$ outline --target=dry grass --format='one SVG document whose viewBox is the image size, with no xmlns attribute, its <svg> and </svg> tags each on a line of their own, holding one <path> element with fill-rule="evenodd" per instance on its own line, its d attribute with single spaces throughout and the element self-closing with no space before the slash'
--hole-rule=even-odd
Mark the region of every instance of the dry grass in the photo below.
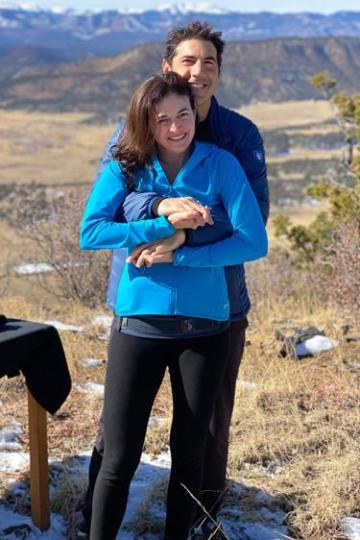
<svg viewBox="0 0 360 540">
<path fill-rule="evenodd" d="M 0 110 L 0 157 L 1 163 L 0 184 L 25 183 L 64 184 L 87 183 L 92 181 L 103 149 L 115 126 L 103 125 L 93 125 L 83 123 L 90 115 L 82 113 L 65 113 L 49 114 L 37 112 L 11 111 Z"/>
<path fill-rule="evenodd" d="M 279 163 L 285 163 L 293 161 L 304 160 L 320 161 L 330 159 L 341 159 L 343 153 L 342 149 L 332 150 L 314 150 L 302 148 L 295 148 L 290 152 L 292 153 L 281 156 L 273 156 L 269 155 L 267 158 L 267 162 L 270 164 Z"/>
<path fill-rule="evenodd" d="M 279 103 L 266 103 L 261 102 L 244 107 L 238 110 L 242 114 L 250 118 L 262 129 L 274 129 L 299 126 L 306 126 L 309 124 L 321 124 L 333 120 L 334 118 L 333 112 L 328 102 L 324 100 L 304 100 L 300 101 L 294 101 Z"/>
<path fill-rule="evenodd" d="M 264 263 L 255 265 L 249 271 L 256 272 L 258 287 L 268 291 L 255 303 L 247 336 L 248 341 L 239 379 L 257 384 L 252 390 L 238 384 L 231 437 L 229 477 L 245 487 L 242 508 L 256 520 L 258 505 L 255 497 L 259 488 L 274 496 L 287 512 L 291 535 L 297 538 L 326 540 L 340 538 L 340 522 L 343 517 L 359 514 L 360 497 L 358 469 L 360 408 L 359 373 L 349 371 L 343 360 L 360 352 L 355 344 L 346 343 L 341 326 L 346 322 L 352 324 L 351 319 L 343 320 L 339 312 L 313 289 L 306 295 L 307 279 Z M 102 382 L 104 374 L 103 367 L 90 371 L 81 365 L 80 360 L 86 357 L 106 358 L 106 343 L 97 339 L 95 330 L 87 326 L 85 334 L 61 333 L 75 387 L 60 413 L 49 420 L 49 445 L 51 459 L 65 460 L 91 448 L 96 434 L 101 405 L 101 398 L 77 391 L 76 384 L 88 380 Z M 324 330 L 327 335 L 339 341 L 339 347 L 316 358 L 296 362 L 278 357 L 279 343 L 275 337 L 275 330 L 291 333 L 294 326 L 316 325 Z M 149 429 L 145 450 L 155 455 L 164 449 L 168 439 L 171 400 L 169 384 L 166 379 L 154 406 L 153 415 L 166 420 Z M 25 388 L 20 378 L 0 382 L 5 405 L 2 411 L 2 423 L 16 419 L 26 425 Z M 52 504 L 54 508 L 68 516 L 70 536 L 73 526 L 72 515 L 84 486 L 84 479 L 75 480 L 65 470 Z M 49 312 L 19 297 L 2 300 L 2 309 L 13 316 L 40 320 Z M 70 304 L 50 307 L 54 317 L 70 323 L 87 324 L 93 315 L 92 311 Z M 157 520 L 149 524 L 148 507 L 155 497 L 162 497 L 165 484 L 161 482 L 138 516 L 138 528 L 158 530 Z M 269 279 L 273 285 L 271 291 L 264 288 Z M 360 333 L 353 325 L 352 334 Z M 286 284 L 293 279 L 293 289 Z M 23 442 L 27 445 L 26 430 Z M 288 288 L 282 292 L 282 285 Z"/>
<path fill-rule="evenodd" d="M 23 183 L 35 182 L 50 185 L 71 185 L 91 182 L 97 168 L 99 158 L 115 126 L 111 125 L 99 125 L 83 123 L 91 116 L 86 113 L 51 113 L 0 110 L 0 157 L 2 165 L 0 176 L 0 184 Z M 276 104 L 260 103 L 240 109 L 241 113 L 251 118 L 262 129 L 276 129 L 299 126 L 300 129 L 309 124 L 319 124 L 316 128 L 306 128 L 305 133 L 311 135 L 311 129 L 315 129 L 320 133 L 326 133 L 335 128 L 325 123 L 334 118 L 327 101 L 309 101 L 289 102 Z M 342 152 L 300 150 L 290 156 L 286 156 L 285 160 L 292 159 L 327 159 L 332 156 L 337 157 Z M 285 161 L 283 157 L 269 158 L 269 162 Z"/>
<path fill-rule="evenodd" d="M 339 311 L 327 301 L 320 286 L 309 276 L 300 275 L 296 270 L 279 266 L 276 262 L 258 262 L 251 268 L 254 305 L 247 337 L 248 341 L 239 380 L 257 383 L 252 390 L 238 384 L 231 439 L 229 477 L 246 487 L 240 505 L 256 520 L 258 505 L 256 494 L 260 488 L 274 496 L 288 513 L 291 536 L 308 540 L 327 540 L 340 538 L 340 518 L 351 515 L 359 516 L 360 501 L 358 460 L 360 411 L 359 373 L 348 369 L 343 361 L 360 357 L 358 345 L 346 343 L 341 329 L 344 323 L 352 324 L 352 334 L 360 335 L 351 318 L 345 319 Z M 39 288 L 36 276 L 18 276 L 11 273 L 8 287 L 0 301 L 0 310 L 9 316 L 33 320 L 59 319 L 64 322 L 84 325 L 85 333 L 60 332 L 73 380 L 73 391 L 59 413 L 48 420 L 50 458 L 62 462 L 64 469 L 51 505 L 68 518 L 70 539 L 73 531 L 73 515 L 84 487 L 84 479 L 72 477 L 70 457 L 91 449 L 96 435 L 103 399 L 79 391 L 77 385 L 87 381 L 103 383 L 105 366 L 91 370 L 80 363 L 83 358 L 106 358 L 106 342 L 97 339 L 100 329 L 90 325 L 94 312 L 73 302 L 59 303 Z M 0 183 L 39 181 L 47 184 L 91 181 L 99 155 L 113 127 L 80 124 L 86 116 L 79 114 L 48 115 L 43 113 L 2 112 L 0 116 L 0 154 L 3 166 Z M 241 110 L 264 128 L 299 127 L 318 122 L 320 131 L 332 116 L 323 101 L 284 104 L 260 104 Z M 290 334 L 295 326 L 317 325 L 329 336 L 339 341 L 339 347 L 316 358 L 297 362 L 278 357 L 279 343 L 275 337 L 276 329 Z M 28 450 L 26 389 L 22 378 L 0 379 L 1 398 L 4 404 L 0 411 L 0 425 L 17 421 L 24 426 L 24 448 Z M 167 444 L 171 415 L 171 392 L 166 378 L 154 405 L 153 415 L 165 420 L 149 428 L 146 443 L 146 452 L 154 454 L 161 452 Z M 0 276 L 7 265 L 23 262 L 27 255 L 28 240 L 2 223 Z M 295 223 L 308 224 L 317 213 L 318 209 L 290 210 Z M 139 516 L 139 529 L 150 526 L 147 520 L 149 501 Z M 7 496 L 6 483 L 13 474 L 1 476 L 0 495 Z M 164 483 L 159 483 L 151 497 L 163 497 Z M 19 500 L 18 510 L 28 511 L 29 500 Z M 53 134 L 49 142 L 49 128 Z"/>
</svg>

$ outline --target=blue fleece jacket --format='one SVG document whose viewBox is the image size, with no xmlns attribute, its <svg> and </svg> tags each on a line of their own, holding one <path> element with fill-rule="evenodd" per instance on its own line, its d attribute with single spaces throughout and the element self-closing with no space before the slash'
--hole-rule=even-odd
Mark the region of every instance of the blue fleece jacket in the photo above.
<svg viewBox="0 0 360 540">
<path fill-rule="evenodd" d="M 212 144 L 195 142 L 192 154 L 179 172 L 173 184 L 169 183 L 158 159 L 154 155 L 151 166 L 138 171 L 136 178 L 136 189 L 141 192 L 151 191 L 163 196 L 179 197 L 190 196 L 213 208 L 223 206 L 228 213 L 234 232 L 229 238 L 204 247 L 181 247 L 175 251 L 173 264 L 156 264 L 149 268 L 138 269 L 132 264 L 125 265 L 118 290 L 115 308 L 116 314 L 124 316 L 155 315 L 200 317 L 217 320 L 228 320 L 230 308 L 224 266 L 238 264 L 264 256 L 267 251 L 267 239 L 264 225 L 255 197 L 239 164 L 234 156 Z M 136 245 L 171 235 L 175 230 L 165 217 L 129 223 L 119 223 L 115 221 L 116 213 L 128 193 L 124 175 L 118 162 L 111 161 L 96 183 L 87 203 L 81 226 L 80 244 L 83 249 L 114 249 L 124 247 L 131 251 Z"/>
<path fill-rule="evenodd" d="M 257 127 L 247 118 L 219 104 L 213 96 L 211 103 L 210 111 L 206 120 L 208 126 L 211 142 L 230 152 L 237 158 L 245 173 L 257 200 L 265 224 L 269 213 L 269 195 L 263 142 Z M 248 314 L 250 307 L 250 301 L 246 285 L 244 266 L 240 265 L 227 266 L 225 270 L 227 281 L 231 307 L 231 319 L 244 319 Z M 219 240 L 231 234 L 232 228 L 222 207 L 213 210 L 213 216 L 216 227 L 205 226 L 189 232 L 187 244 L 191 246 L 205 245 Z M 127 222 L 153 218 L 150 209 L 153 201 L 158 195 L 152 192 L 144 193 L 132 192 L 126 198 L 122 207 L 118 209 L 117 220 Z M 107 304 L 114 308 L 120 277 L 125 261 L 124 249 L 114 250 L 114 253 L 107 296 Z M 121 121 L 108 144 L 103 156 L 97 178 L 101 175 L 101 170 L 111 158 L 111 148 L 116 142 L 124 125 Z"/>
</svg>

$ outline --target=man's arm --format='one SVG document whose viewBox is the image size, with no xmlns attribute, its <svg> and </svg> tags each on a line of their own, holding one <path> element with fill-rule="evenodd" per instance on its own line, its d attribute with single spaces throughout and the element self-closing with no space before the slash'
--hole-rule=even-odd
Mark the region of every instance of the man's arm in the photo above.
<svg viewBox="0 0 360 540">
<path fill-rule="evenodd" d="M 269 191 L 264 146 L 263 141 L 258 129 L 254 124 L 251 125 L 244 140 L 235 149 L 234 154 L 244 171 L 257 200 L 264 223 L 266 224 L 269 216 Z"/>
<path fill-rule="evenodd" d="M 172 252 L 163 252 L 157 242 L 147 246 L 139 246 L 140 253 L 136 257 L 132 254 L 127 261 L 139 267 L 142 265 L 149 266 L 160 263 L 172 263 L 178 266 L 201 267 L 220 267 L 239 264 L 265 256 L 267 252 L 267 237 L 261 214 L 254 194 L 239 164 L 234 156 L 225 152 L 218 172 L 220 192 L 224 206 L 229 216 L 234 232 L 230 237 L 208 245 L 196 247 L 181 247 Z"/>
<path fill-rule="evenodd" d="M 159 197 L 159 193 L 149 192 L 145 193 L 131 192 L 126 198 L 121 208 L 119 208 L 117 219 L 127 222 L 150 219 L 163 215 L 168 216 L 174 212 L 183 210 L 182 205 L 184 198 L 177 198 L 166 199 Z M 195 229 L 186 229 L 186 235 L 184 243 L 189 246 L 194 247 L 216 242 L 231 235 L 233 231 L 229 218 L 225 210 L 220 207 L 211 208 L 211 216 L 214 224 L 204 224 L 199 222 L 199 227 Z"/>
</svg>

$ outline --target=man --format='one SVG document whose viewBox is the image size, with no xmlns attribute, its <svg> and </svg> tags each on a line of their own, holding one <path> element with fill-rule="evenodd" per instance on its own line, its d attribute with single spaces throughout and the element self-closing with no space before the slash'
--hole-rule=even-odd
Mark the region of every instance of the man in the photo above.
<svg viewBox="0 0 360 540">
<path fill-rule="evenodd" d="M 224 43 L 219 32 L 215 32 L 209 25 L 194 21 L 183 28 L 173 30 L 168 35 L 162 67 L 164 72 L 175 71 L 189 81 L 194 93 L 198 123 L 196 133 L 197 138 L 211 142 L 231 152 L 241 164 L 257 199 L 264 221 L 267 221 L 269 210 L 269 198 L 263 142 L 256 126 L 248 119 L 219 105 L 214 95 L 219 80 Z M 230 353 L 226 361 L 225 373 L 221 383 L 218 397 L 209 428 L 209 432 L 204 462 L 204 475 L 202 489 L 202 503 L 210 514 L 215 518 L 225 489 L 229 439 L 229 430 L 234 401 L 236 381 L 245 341 L 245 334 L 250 303 L 247 291 L 243 266 L 226 267 L 226 272 L 231 308 Z M 127 197 L 123 208 L 119 209 L 118 219 L 130 221 L 181 212 L 188 216 L 192 226 L 186 230 L 185 242 L 191 246 L 209 244 L 232 233 L 225 213 L 218 209 L 212 209 L 212 214 L 195 201 L 184 198 L 161 199 L 156 193 L 132 193 Z M 85 538 L 90 524 L 92 496 L 97 474 L 101 464 L 103 449 L 102 433 L 100 429 L 90 464 L 89 485 L 83 510 L 84 520 L 79 529 L 79 538 Z M 156 251 L 172 251 L 185 241 L 177 236 L 149 246 L 141 246 L 128 258 L 128 262 L 139 264 L 151 264 L 152 254 Z M 108 294 L 108 304 L 113 305 L 124 256 L 119 253 L 114 255 Z M 204 518 L 195 529 L 194 538 L 208 538 L 211 534 L 213 521 Z M 102 162 L 103 167 L 111 158 L 111 147 L 117 140 L 123 126 L 119 126 L 107 147 Z"/>
</svg>

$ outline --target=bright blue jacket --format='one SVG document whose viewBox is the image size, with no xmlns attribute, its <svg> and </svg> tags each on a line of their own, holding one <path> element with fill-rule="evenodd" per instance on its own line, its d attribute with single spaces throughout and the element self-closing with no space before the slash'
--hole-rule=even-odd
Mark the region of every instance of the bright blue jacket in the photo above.
<svg viewBox="0 0 360 540">
<path fill-rule="evenodd" d="M 137 269 L 133 264 L 126 264 L 121 277 L 114 313 L 121 316 L 155 315 L 200 317 L 217 320 L 228 320 L 230 308 L 224 267 L 259 258 L 267 254 L 267 238 L 262 218 L 256 200 L 243 171 L 235 158 L 229 153 L 212 144 L 196 142 L 190 157 L 179 172 L 174 182 L 170 185 L 157 157 L 153 158 L 151 166 L 140 169 L 136 176 L 136 190 L 146 192 L 151 191 L 163 196 L 191 196 L 213 209 L 222 205 L 227 212 L 234 231 L 230 238 L 202 247 L 181 247 L 175 251 L 173 264 L 156 264 L 149 268 Z M 116 213 L 128 193 L 125 177 L 119 164 L 112 160 L 105 169 L 93 188 L 86 206 L 80 230 L 80 244 L 82 249 L 113 249 L 125 247 L 130 251 L 137 245 L 174 234 L 174 228 L 165 217 L 129 223 L 115 222 Z"/>
<path fill-rule="evenodd" d="M 208 117 L 208 121 L 214 144 L 232 153 L 243 168 L 259 206 L 265 224 L 269 214 L 269 194 L 263 142 L 257 126 L 247 118 L 219 104 L 213 96 Z M 250 301 L 246 285 L 244 265 L 227 266 L 225 271 L 227 280 L 231 306 L 230 313 L 230 319 L 244 319 L 248 314 L 250 307 Z M 227 216 L 223 208 L 219 207 L 212 213 L 216 227 L 205 226 L 193 231 L 189 229 L 188 245 L 192 246 L 205 245 L 214 242 L 231 234 L 232 229 Z M 152 202 L 158 195 L 150 192 L 143 193 L 131 192 L 124 202 L 123 207 L 119 209 L 117 217 L 119 221 L 134 221 L 152 218 L 151 209 Z M 120 278 L 125 259 L 124 250 L 119 249 L 114 252 L 107 297 L 107 305 L 114 307 Z M 119 124 L 105 150 L 98 175 L 111 158 L 111 148 L 117 141 L 124 123 Z"/>
</svg>

